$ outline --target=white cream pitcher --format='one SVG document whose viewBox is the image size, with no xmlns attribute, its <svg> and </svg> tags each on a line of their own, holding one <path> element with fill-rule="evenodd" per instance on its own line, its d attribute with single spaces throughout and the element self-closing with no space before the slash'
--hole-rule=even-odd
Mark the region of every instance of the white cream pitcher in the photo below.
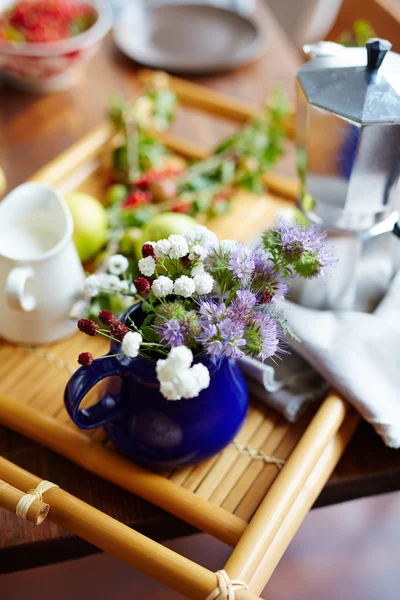
<svg viewBox="0 0 400 600">
<path fill-rule="evenodd" d="M 0 337 L 15 343 L 40 344 L 54 342 L 76 331 L 76 321 L 69 318 L 69 312 L 73 304 L 83 292 L 84 274 L 78 255 L 72 240 L 73 224 L 71 215 L 64 201 L 56 191 L 48 186 L 33 182 L 21 185 L 12 191 L 0 204 Z"/>
</svg>

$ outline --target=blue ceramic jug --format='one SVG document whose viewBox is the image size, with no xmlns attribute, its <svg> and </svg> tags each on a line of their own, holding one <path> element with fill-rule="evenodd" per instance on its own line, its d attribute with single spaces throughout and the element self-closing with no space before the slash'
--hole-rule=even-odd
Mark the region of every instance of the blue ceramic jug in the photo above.
<svg viewBox="0 0 400 600">
<path fill-rule="evenodd" d="M 225 358 L 215 363 L 203 352 L 194 357 L 194 362 L 202 362 L 210 371 L 210 385 L 195 398 L 169 401 L 160 394 L 154 360 L 139 356 L 133 360 L 125 356 L 109 356 L 121 351 L 120 344 L 112 341 L 109 354 L 94 361 L 91 365 L 79 368 L 66 385 L 64 400 L 66 408 L 71 418 L 79 428 L 88 429 L 103 426 L 108 437 L 118 449 L 136 461 L 149 465 L 175 467 L 184 466 L 202 461 L 217 453 L 232 441 L 239 430 L 246 416 L 248 404 L 247 388 L 242 374 L 235 361 Z M 80 404 L 93 386 L 105 378 L 109 378 L 97 403 L 89 408 L 80 409 Z M 140 306 L 136 305 L 125 314 L 139 324 L 143 317 Z"/>
</svg>

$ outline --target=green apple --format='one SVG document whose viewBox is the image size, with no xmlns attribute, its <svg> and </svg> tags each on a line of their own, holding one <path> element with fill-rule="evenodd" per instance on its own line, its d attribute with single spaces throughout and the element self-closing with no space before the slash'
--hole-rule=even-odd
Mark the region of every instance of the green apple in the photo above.
<svg viewBox="0 0 400 600">
<path fill-rule="evenodd" d="M 193 218 L 188 215 L 182 213 L 166 212 L 153 216 L 142 228 L 142 234 L 136 245 L 137 255 L 141 256 L 141 248 L 144 243 L 148 241 L 157 241 L 161 239 L 167 238 L 172 234 L 182 234 L 198 224 Z"/>
<path fill-rule="evenodd" d="M 74 225 L 73 239 L 77 249 L 80 259 L 84 262 L 94 257 L 101 249 L 107 241 L 107 233 L 108 227 L 106 210 L 100 202 L 94 197 L 86 193 L 80 192 L 71 192 L 65 196 L 65 200 L 70 210 L 73 219 Z"/>
</svg>

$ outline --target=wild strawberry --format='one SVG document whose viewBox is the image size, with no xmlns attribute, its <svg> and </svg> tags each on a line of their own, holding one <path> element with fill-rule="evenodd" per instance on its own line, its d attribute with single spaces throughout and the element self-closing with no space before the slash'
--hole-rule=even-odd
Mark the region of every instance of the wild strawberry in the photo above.
<svg viewBox="0 0 400 600">
<path fill-rule="evenodd" d="M 144 173 L 134 184 L 140 187 L 148 187 L 151 183 L 165 179 L 171 179 L 179 175 L 183 171 L 180 169 L 168 168 L 161 170 L 150 170 Z"/>
<path fill-rule="evenodd" d="M 143 204 L 147 204 L 152 202 L 152 197 L 150 192 L 141 190 L 135 190 L 123 201 L 122 206 L 124 209 L 128 208 Z"/>
<path fill-rule="evenodd" d="M 186 202 L 181 202 L 183 203 L 178 203 L 173 206 L 171 210 L 173 211 L 171 212 L 182 213 L 188 213 L 191 211 L 192 207 L 192 205 L 190 203 Z"/>
</svg>

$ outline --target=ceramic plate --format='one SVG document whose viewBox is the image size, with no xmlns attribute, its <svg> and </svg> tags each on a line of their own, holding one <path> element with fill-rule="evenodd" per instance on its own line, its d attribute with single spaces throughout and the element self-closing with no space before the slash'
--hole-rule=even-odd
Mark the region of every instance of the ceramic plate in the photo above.
<svg viewBox="0 0 400 600">
<path fill-rule="evenodd" d="M 141 9 L 130 6 L 124 9 L 114 28 L 114 38 L 117 45 L 124 54 L 136 61 L 145 65 L 174 72 L 199 73 L 213 72 L 230 69 L 243 65 L 259 57 L 262 52 L 262 35 L 259 27 L 254 21 L 229 10 L 207 5 L 193 4 L 174 4 L 155 6 Z"/>
</svg>

